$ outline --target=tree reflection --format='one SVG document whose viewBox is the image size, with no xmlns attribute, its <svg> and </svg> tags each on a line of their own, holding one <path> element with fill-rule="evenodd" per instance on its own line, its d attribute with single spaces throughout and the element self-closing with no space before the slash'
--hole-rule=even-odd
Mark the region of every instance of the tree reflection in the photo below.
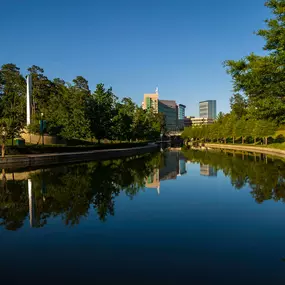
<svg viewBox="0 0 285 285">
<path fill-rule="evenodd" d="M 122 193 L 132 199 L 146 186 L 146 182 L 152 185 L 161 180 L 172 179 L 172 174 L 184 173 L 183 167 L 179 169 L 180 161 L 178 155 L 172 153 L 168 155 L 163 154 L 147 155 L 116 160 L 86 163 L 29 172 L 12 174 L 3 172 L 0 188 L 0 225 L 9 230 L 17 230 L 23 226 L 29 216 L 31 227 L 42 227 L 47 224 L 49 218 L 60 217 L 65 225 L 72 226 L 79 224 L 81 220 L 88 216 L 90 212 L 94 210 L 101 221 L 106 221 L 108 217 L 115 214 L 115 197 Z M 243 153 L 222 152 L 205 152 L 189 150 L 183 152 L 183 159 L 208 167 L 203 173 L 212 174 L 222 170 L 224 175 L 230 178 L 232 186 L 240 190 L 246 185 L 250 187 L 252 196 L 258 204 L 270 199 L 285 202 L 285 169 L 283 160 L 269 158 L 263 155 L 256 155 L 250 156 Z M 155 173 L 157 181 L 148 181 L 147 177 L 152 177 Z"/>
<path fill-rule="evenodd" d="M 210 165 L 217 171 L 222 170 L 225 176 L 230 177 L 232 185 L 237 189 L 241 189 L 247 184 L 251 189 L 251 194 L 257 203 L 261 203 L 266 200 L 285 201 L 285 169 L 283 160 L 277 159 L 269 158 L 264 155 L 245 155 L 245 153 L 225 152 L 222 153 L 217 151 L 213 152 L 190 150 L 185 150 L 183 153 L 185 157 L 193 163 L 198 163 Z"/>
<path fill-rule="evenodd" d="M 160 154 L 153 155 L 149 154 L 141 157 L 134 157 L 111 161 L 93 162 L 86 164 L 82 164 L 37 171 L 27 174 L 32 184 L 32 192 L 30 198 L 28 194 L 28 186 L 27 179 L 21 180 L 2 180 L 0 192 L 0 225 L 10 230 L 15 230 L 23 226 L 24 222 L 29 214 L 29 207 L 32 203 L 32 211 L 30 210 L 30 221 L 32 227 L 43 227 L 47 222 L 48 218 L 60 216 L 66 225 L 71 226 L 78 224 L 82 218 L 87 217 L 91 209 L 94 208 L 100 220 L 105 221 L 109 215 L 114 215 L 115 211 L 115 197 L 121 192 L 132 198 L 145 186 L 145 178 L 152 173 L 155 168 L 159 167 L 161 158 Z"/>
</svg>

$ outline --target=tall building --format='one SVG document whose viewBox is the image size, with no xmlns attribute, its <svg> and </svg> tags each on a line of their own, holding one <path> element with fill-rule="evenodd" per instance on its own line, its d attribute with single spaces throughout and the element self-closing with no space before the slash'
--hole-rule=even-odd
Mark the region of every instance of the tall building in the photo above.
<svg viewBox="0 0 285 285">
<path fill-rule="evenodd" d="M 157 113 L 158 111 L 158 95 L 159 97 L 158 92 L 156 93 L 148 94 L 144 94 L 144 100 L 142 106 L 142 108 L 146 110 L 151 109 L 155 112 Z"/>
<path fill-rule="evenodd" d="M 144 94 L 144 100 L 142 103 L 142 108 L 145 110 L 153 110 L 153 112 L 158 113 L 158 112 L 164 114 L 165 118 L 165 122 L 166 128 L 169 131 L 176 131 L 179 129 L 184 129 L 185 124 L 184 126 L 185 110 L 186 106 L 182 104 L 177 105 L 175 100 L 159 100 L 158 87 L 155 92 L 156 93 Z"/>
<path fill-rule="evenodd" d="M 182 104 L 179 104 L 178 109 L 178 119 L 180 120 L 184 120 L 185 116 L 185 112 L 186 106 Z"/>
<path fill-rule="evenodd" d="M 213 119 L 213 121 L 216 117 L 216 100 L 209 100 L 205 101 L 199 102 L 199 117 L 202 118 Z"/>
<path fill-rule="evenodd" d="M 178 125 L 178 108 L 175 100 L 159 100 L 158 105 L 158 112 L 163 113 L 165 117 L 165 123 L 167 130 L 171 131 L 175 131 L 177 129 Z"/>
</svg>

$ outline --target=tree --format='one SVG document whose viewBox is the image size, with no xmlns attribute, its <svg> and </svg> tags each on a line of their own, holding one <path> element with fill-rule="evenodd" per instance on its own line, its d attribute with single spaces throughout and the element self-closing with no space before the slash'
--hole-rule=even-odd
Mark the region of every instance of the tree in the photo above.
<svg viewBox="0 0 285 285">
<path fill-rule="evenodd" d="M 245 136 L 246 130 L 246 120 L 243 116 L 241 119 L 237 121 L 236 126 L 236 135 L 242 138 L 242 144 L 244 144 L 244 139 L 246 135 Z"/>
<path fill-rule="evenodd" d="M 228 73 L 233 77 L 234 92 L 240 92 L 245 95 L 248 103 L 248 113 L 253 119 L 274 121 L 278 124 L 285 123 L 285 92 L 284 94 L 285 82 L 284 64 L 285 54 L 285 19 L 284 14 L 285 4 L 284 0 L 270 0 L 265 3 L 272 11 L 274 18 L 265 21 L 267 25 L 267 29 L 258 30 L 257 35 L 262 36 L 265 40 L 265 44 L 264 49 L 268 51 L 267 56 L 260 56 L 253 54 L 249 55 L 238 61 L 231 60 L 227 60 L 225 64 Z"/>
<path fill-rule="evenodd" d="M 45 117 L 46 117 L 49 132 L 60 136 L 68 140 L 74 139 L 75 138 L 79 139 L 86 138 L 90 137 L 90 123 L 88 118 L 86 114 L 86 105 L 85 100 L 82 96 L 82 90 L 70 85 L 66 86 L 62 83 L 56 82 L 55 85 L 55 92 L 51 94 L 49 104 L 47 108 Z"/>
<path fill-rule="evenodd" d="M 134 114 L 133 126 L 133 130 L 132 135 L 133 135 L 133 139 L 145 139 L 147 135 L 146 133 L 147 125 L 147 112 L 149 111 L 144 110 L 140 107 L 137 107 Z"/>
<path fill-rule="evenodd" d="M 245 98 L 240 94 L 239 93 L 235 93 L 230 99 L 230 104 L 232 111 L 235 115 L 237 120 L 241 118 L 247 114 L 247 102 Z"/>
<path fill-rule="evenodd" d="M 7 125 L 11 126 L 9 133 L 13 144 L 13 139 L 17 134 L 19 129 L 23 128 L 25 124 L 26 115 L 25 110 L 25 100 L 26 96 L 25 89 L 25 81 L 24 77 L 20 73 L 20 69 L 14 64 L 5 64 L 1 66 L 0 75 L 0 114 L 2 118 L 5 118 L 6 122 L 10 121 Z M 10 132 L 14 130 L 16 132 Z"/>
<path fill-rule="evenodd" d="M 81 76 L 77 76 L 74 80 L 73 78 L 74 87 L 79 90 L 83 92 L 86 96 L 90 95 L 90 91 L 89 87 L 88 82 L 85 78 Z"/>
<path fill-rule="evenodd" d="M 216 118 L 216 121 L 220 123 L 221 123 L 224 117 L 224 113 L 223 112 L 219 112 Z"/>
<path fill-rule="evenodd" d="M 136 106 L 133 101 L 129 98 L 123 98 L 121 102 L 116 104 L 116 114 L 113 119 L 113 133 L 115 137 L 120 139 L 120 141 L 125 139 L 129 141 L 132 137 L 132 125 L 133 121 L 134 113 Z"/>
<path fill-rule="evenodd" d="M 224 124 L 224 128 L 225 136 L 228 137 L 232 137 L 233 143 L 234 145 L 235 141 L 235 137 L 237 136 L 236 124 L 237 126 L 237 115 L 234 113 L 233 113 L 229 115 L 225 123 Z"/>
<path fill-rule="evenodd" d="M 34 65 L 27 69 L 30 74 L 31 74 L 32 78 L 32 116 L 35 120 L 39 120 L 40 119 L 40 115 L 41 113 L 45 113 L 49 105 L 49 101 L 51 92 L 54 86 L 52 82 L 44 75 L 44 69 L 38 66 Z"/>
<path fill-rule="evenodd" d="M 96 137 L 96 138 L 100 144 L 101 139 L 106 138 L 113 138 L 112 132 L 113 118 L 115 114 L 115 109 L 117 101 L 117 97 L 113 93 L 111 88 L 106 90 L 103 83 L 97 85 L 96 89 L 93 94 L 92 94 L 88 103 L 88 111 L 87 111 L 89 122 L 90 120 L 90 125 L 92 137 Z"/>
<path fill-rule="evenodd" d="M 267 146 L 267 140 L 269 136 L 274 135 L 277 129 L 276 123 L 271 121 L 272 122 L 264 120 L 260 120 L 258 121 L 257 121 L 255 126 L 254 133 L 257 136 L 264 138 L 264 142 Z"/>
<path fill-rule="evenodd" d="M 20 128 L 19 124 L 16 123 L 13 119 L 9 118 L 1 118 L 0 121 L 0 132 L 1 150 L 1 155 L 3 159 L 5 156 L 5 147 L 7 143 L 7 140 L 12 138 L 16 135 L 20 134 L 21 129 Z"/>
</svg>

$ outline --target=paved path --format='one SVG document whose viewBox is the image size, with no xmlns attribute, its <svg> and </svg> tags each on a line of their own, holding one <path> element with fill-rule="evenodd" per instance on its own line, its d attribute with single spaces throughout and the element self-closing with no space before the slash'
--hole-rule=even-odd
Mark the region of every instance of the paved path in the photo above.
<svg viewBox="0 0 285 285">
<path fill-rule="evenodd" d="M 283 157 L 285 157 L 285 150 L 275 149 L 274 148 L 260 147 L 244 145 L 239 145 L 221 144 L 212 144 L 208 143 L 204 145 L 208 148 L 221 149 L 237 150 L 253 152 L 268 154 Z"/>
</svg>

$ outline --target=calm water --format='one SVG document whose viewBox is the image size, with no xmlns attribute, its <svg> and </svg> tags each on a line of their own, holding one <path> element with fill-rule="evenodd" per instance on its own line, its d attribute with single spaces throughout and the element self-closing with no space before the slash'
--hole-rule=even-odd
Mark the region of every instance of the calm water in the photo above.
<svg viewBox="0 0 285 285">
<path fill-rule="evenodd" d="M 0 262 L 1 280 L 8 284 L 178 284 L 285 284 L 285 165 L 281 160 L 268 158 L 263 156 L 251 157 L 239 155 L 188 151 L 184 153 L 173 152 L 136 158 L 65 166 L 12 173 L 6 170 L 6 181 L 2 179 L 0 194 L 0 227 L 1 255 Z"/>
</svg>

